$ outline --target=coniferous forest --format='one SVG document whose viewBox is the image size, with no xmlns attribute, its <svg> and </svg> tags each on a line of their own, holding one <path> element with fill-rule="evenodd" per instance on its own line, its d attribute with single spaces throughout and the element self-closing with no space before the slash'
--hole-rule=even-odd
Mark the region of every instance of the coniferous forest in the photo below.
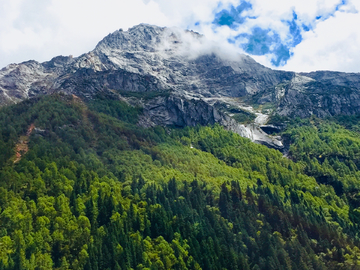
<svg viewBox="0 0 360 270">
<path fill-rule="evenodd" d="M 181 128 L 167 127 L 142 128 L 136 125 L 143 109 L 129 106 L 124 102 L 101 96 L 86 103 L 76 97 L 58 94 L 31 99 L 0 109 L 0 269 L 85 269 L 89 270 L 110 269 L 277 269 L 335 269 L 360 269 L 360 118 L 356 116 L 342 116 L 326 119 L 288 119 L 287 128 L 280 134 L 291 144 L 286 157 L 280 152 L 252 142 L 218 125 Z"/>
</svg>

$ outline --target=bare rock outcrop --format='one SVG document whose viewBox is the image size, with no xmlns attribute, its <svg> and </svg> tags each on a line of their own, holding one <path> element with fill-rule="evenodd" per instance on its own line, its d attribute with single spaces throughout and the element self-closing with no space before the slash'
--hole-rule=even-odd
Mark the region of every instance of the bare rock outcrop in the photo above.
<svg viewBox="0 0 360 270">
<path fill-rule="evenodd" d="M 203 36 L 191 31 L 141 24 L 126 31 L 119 30 L 110 34 L 100 41 L 94 50 L 77 57 L 58 56 L 47 62 L 28 61 L 20 64 L 12 64 L 0 70 L 0 105 L 15 103 L 28 98 L 60 91 L 69 94 L 73 94 L 84 99 L 91 99 L 100 92 L 114 93 L 125 98 L 130 97 L 145 108 L 139 124 L 145 126 L 162 125 L 185 126 L 204 125 L 218 123 L 243 136 L 278 149 L 282 148 L 281 139 L 267 134 L 260 127 L 266 123 L 267 115 L 263 114 L 261 120 L 247 125 L 236 122 L 229 114 L 219 111 L 210 100 L 216 98 L 241 99 L 251 105 L 272 104 L 273 112 L 283 116 L 298 117 L 307 117 L 313 114 L 320 117 L 342 114 L 360 114 L 360 74 L 324 71 L 308 73 L 297 73 L 270 69 L 259 64 L 250 57 L 221 50 L 219 46 L 209 41 Z M 234 103 L 224 100 L 229 105 Z"/>
</svg>

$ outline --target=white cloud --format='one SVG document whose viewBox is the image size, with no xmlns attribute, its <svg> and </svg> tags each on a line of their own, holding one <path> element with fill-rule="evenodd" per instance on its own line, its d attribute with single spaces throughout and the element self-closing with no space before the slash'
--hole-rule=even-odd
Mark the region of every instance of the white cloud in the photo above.
<svg viewBox="0 0 360 270">
<path fill-rule="evenodd" d="M 298 16 L 298 25 L 305 24 L 311 26 L 312 30 L 308 32 L 302 31 L 303 41 L 293 49 L 294 55 L 282 69 L 290 69 L 300 71 L 323 69 L 331 69 L 345 71 L 360 71 L 360 54 L 357 49 L 360 45 L 360 15 L 355 11 L 360 10 L 360 0 L 348 0 L 345 5 L 335 12 L 335 8 L 340 4 L 342 0 L 249 0 L 254 8 L 244 12 L 250 16 L 256 17 L 256 19 L 249 19 L 235 30 L 226 26 L 214 28 L 213 21 L 217 12 L 232 5 L 239 6 L 240 0 L 204 0 L 105 0 L 101 1 L 91 0 L 1 0 L 0 5 L 0 68 L 12 62 L 20 62 L 32 59 L 40 61 L 46 61 L 57 55 L 79 55 L 93 49 L 98 42 L 109 33 L 121 28 L 125 29 L 140 23 L 148 23 L 163 26 L 176 26 L 182 28 L 189 28 L 204 34 L 208 39 L 226 46 L 223 50 L 231 50 L 232 46 L 227 45 L 228 38 L 249 31 L 254 27 L 269 28 L 278 33 L 284 41 L 288 41 L 290 36 L 288 26 L 284 21 L 292 20 L 293 10 Z M 271 55 L 253 57 L 258 61 L 267 66 L 271 66 Z M 322 16 L 322 19 L 316 20 L 316 16 Z M 194 26 L 197 21 L 200 25 Z"/>
<path fill-rule="evenodd" d="M 214 54 L 223 59 L 229 61 L 240 61 L 242 58 L 240 49 L 235 47 L 234 45 L 227 42 L 221 43 L 216 41 L 210 40 L 205 36 L 196 34 L 192 31 L 185 31 L 181 28 L 175 27 L 169 27 L 164 33 L 162 37 L 162 43 L 156 47 L 158 51 L 164 53 L 165 57 L 169 54 L 169 51 L 174 52 L 182 58 L 192 59 L 196 59 L 200 56 L 210 54 Z M 174 33 L 177 40 L 182 42 L 174 43 Z M 175 46 L 176 50 L 172 50 Z"/>
<path fill-rule="evenodd" d="M 360 25 L 360 18 L 357 14 L 339 13 L 325 21 L 319 23 L 314 31 L 310 31 L 304 35 L 304 41 L 294 49 L 294 55 L 284 68 L 299 71 L 330 70 L 337 70 L 351 72 L 360 71 L 360 52 L 359 48 L 360 42 L 360 30 L 355 26 Z"/>
<path fill-rule="evenodd" d="M 46 61 L 57 55 L 78 55 L 93 49 L 98 42 L 109 33 L 121 28 L 127 29 L 132 26 L 143 22 L 165 26 L 169 24 L 169 19 L 161 12 L 157 3 L 151 2 L 144 4 L 142 0 L 106 0 L 102 1 L 90 0 L 8 0 L 0 1 L 0 68 L 10 63 L 34 59 L 38 61 Z"/>
<path fill-rule="evenodd" d="M 355 64 L 360 62 L 357 51 L 360 44 L 359 36 L 360 32 L 355 25 L 359 25 L 360 16 L 356 12 L 359 8 L 356 0 L 348 1 L 343 6 L 341 0 L 249 0 L 254 8 L 245 12 L 249 16 L 256 17 L 256 19 L 249 19 L 236 30 L 231 29 L 226 26 L 219 27 L 215 29 L 211 23 L 214 19 L 215 12 L 219 12 L 221 9 L 228 8 L 231 4 L 235 6 L 239 5 L 240 1 L 222 1 L 221 5 L 217 7 L 217 1 L 189 0 L 151 0 L 158 3 L 161 10 L 167 17 L 172 18 L 173 24 L 184 28 L 197 22 L 201 22 L 200 26 L 194 28 L 209 39 L 225 44 L 229 38 L 245 32 L 249 33 L 253 27 L 260 27 L 264 29 L 270 29 L 279 34 L 283 42 L 290 42 L 292 37 L 289 33 L 289 25 L 283 21 L 292 21 L 294 11 L 297 15 L 299 28 L 303 24 L 313 29 L 308 32 L 301 30 L 303 41 L 291 51 L 295 54 L 282 69 L 289 69 L 299 71 L 305 71 L 323 69 L 329 69 L 347 71 L 360 71 L 360 65 Z M 256 60 L 267 66 L 272 66 L 271 62 L 272 54 L 263 56 L 251 56 Z"/>
<path fill-rule="evenodd" d="M 287 64 L 280 69 L 299 71 L 328 70 L 335 70 L 351 72 L 359 72 L 360 70 L 360 32 L 360 16 L 358 12 L 360 9 L 360 2 L 356 0 L 346 2 L 346 5 L 338 5 L 343 1 L 335 0 L 305 0 L 301 1 L 293 0 L 273 0 L 269 1 L 255 0 L 249 0 L 253 5 L 253 9 L 248 14 L 257 17 L 257 19 L 249 20 L 239 28 L 238 33 L 249 31 L 252 27 L 257 26 L 266 29 L 271 29 L 280 34 L 282 40 L 285 41 L 289 39 L 289 29 L 287 24 L 282 22 L 282 20 L 291 21 L 293 14 L 293 10 L 297 14 L 299 27 L 303 24 L 310 26 L 312 30 L 308 32 L 301 30 L 303 41 L 292 50 L 293 54 Z M 267 66 L 271 66 L 271 55 L 264 56 L 251 56 L 257 61 Z M 318 15 L 321 18 L 317 20 Z"/>
</svg>

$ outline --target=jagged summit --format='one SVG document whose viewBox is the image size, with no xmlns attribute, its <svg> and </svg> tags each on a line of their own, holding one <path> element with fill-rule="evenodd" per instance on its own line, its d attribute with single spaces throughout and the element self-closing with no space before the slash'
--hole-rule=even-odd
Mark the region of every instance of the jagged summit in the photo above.
<svg viewBox="0 0 360 270">
<path fill-rule="evenodd" d="M 112 33 L 111 33 L 98 43 L 94 51 L 98 51 L 102 52 L 110 48 L 119 50 L 128 51 L 155 51 L 155 46 L 161 42 L 160 38 L 166 28 L 157 26 L 144 24 L 140 24 L 131 28 L 127 31 L 120 29 Z"/>
<path fill-rule="evenodd" d="M 59 91 L 70 94 L 74 94 L 85 99 L 90 99 L 100 92 L 115 93 L 121 98 L 144 107 L 144 114 L 139 124 L 146 126 L 159 125 L 175 125 L 179 126 L 200 124 L 212 124 L 217 122 L 234 131 L 255 141 L 261 141 L 267 144 L 280 145 L 278 139 L 266 135 L 259 127 L 265 123 L 269 113 L 277 113 L 281 115 L 306 117 L 312 114 L 322 117 L 330 115 L 360 113 L 360 75 L 354 74 L 329 72 L 299 73 L 273 70 L 257 63 L 251 57 L 223 49 L 220 45 L 208 40 L 203 36 L 195 32 L 144 24 L 140 24 L 131 28 L 127 31 L 118 30 L 110 34 L 98 43 L 95 49 L 78 57 L 58 56 L 45 63 L 30 61 L 19 64 L 12 64 L 0 70 L 0 104 L 16 103 L 24 99 Z M 232 118 L 236 110 L 243 110 L 257 116 L 253 126 L 246 126 L 237 122 Z M 264 115 L 260 105 L 266 105 L 268 109 Z M 260 110 L 255 110 L 248 105 L 260 106 Z"/>
<path fill-rule="evenodd" d="M 201 35 L 199 33 L 187 30 L 183 30 L 175 27 L 171 28 L 161 27 L 153 25 L 145 24 L 140 24 L 128 29 L 128 31 L 123 31 L 123 29 L 120 29 L 108 35 L 96 45 L 95 51 L 102 51 L 106 50 L 110 48 L 114 50 L 130 51 L 133 52 L 138 51 L 151 52 L 162 51 L 170 48 L 163 46 L 165 42 L 169 42 L 167 45 L 182 43 L 183 41 L 180 35 L 186 34 L 190 35 L 196 39 L 205 38 Z"/>
<path fill-rule="evenodd" d="M 0 86 L 2 103 L 16 102 L 22 99 L 55 90 L 61 90 L 67 92 L 77 91 L 74 80 L 68 80 L 80 71 L 89 70 L 96 72 L 106 72 L 117 71 L 121 73 L 128 72 L 146 77 L 155 84 L 157 90 L 171 90 L 193 96 L 211 96 L 215 93 L 221 95 L 237 97 L 256 93 L 261 90 L 277 84 L 291 77 L 291 73 L 274 71 L 259 64 L 249 57 L 239 55 L 234 61 L 222 56 L 217 48 L 202 36 L 194 32 L 143 24 L 141 24 L 126 31 L 117 30 L 100 41 L 94 50 L 76 58 L 60 56 L 41 64 L 35 62 L 31 64 L 27 62 L 17 65 L 11 65 L 0 71 Z M 120 84 L 113 89 L 136 91 L 148 91 L 133 84 L 129 89 L 124 89 L 125 84 Z M 105 87 L 91 87 L 90 95 L 104 88 Z M 155 90 L 153 86 L 147 85 L 148 90 Z M 101 78 L 103 74 L 99 74 Z"/>
</svg>

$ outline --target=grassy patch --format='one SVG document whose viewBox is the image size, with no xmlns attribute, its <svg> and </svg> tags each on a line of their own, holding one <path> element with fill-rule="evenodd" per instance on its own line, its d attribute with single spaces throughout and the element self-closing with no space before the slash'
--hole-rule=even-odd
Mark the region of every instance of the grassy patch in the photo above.
<svg viewBox="0 0 360 270">
<path fill-rule="evenodd" d="M 255 120 L 256 116 L 250 112 L 242 111 L 243 112 L 236 113 L 231 117 L 236 120 L 236 121 L 240 123 L 247 124 L 251 123 Z"/>
</svg>

